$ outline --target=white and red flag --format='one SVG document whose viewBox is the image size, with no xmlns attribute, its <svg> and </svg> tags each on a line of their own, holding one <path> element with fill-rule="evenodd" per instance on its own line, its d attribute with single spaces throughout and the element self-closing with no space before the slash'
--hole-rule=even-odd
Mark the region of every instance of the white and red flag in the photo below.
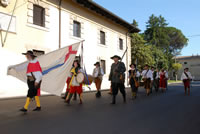
<svg viewBox="0 0 200 134">
<path fill-rule="evenodd" d="M 52 94 L 60 96 L 62 92 L 65 85 L 66 80 L 70 72 L 74 59 L 76 55 L 81 42 L 79 42 L 69 46 L 59 49 L 44 55 L 37 57 L 37 59 L 39 62 L 42 69 L 42 73 L 43 75 L 42 79 L 41 90 L 49 93 Z M 20 80 L 24 82 L 27 82 L 27 76 L 26 76 L 28 61 L 27 61 L 20 64 L 12 66 L 9 67 L 8 72 L 7 74 L 15 77 Z"/>
</svg>

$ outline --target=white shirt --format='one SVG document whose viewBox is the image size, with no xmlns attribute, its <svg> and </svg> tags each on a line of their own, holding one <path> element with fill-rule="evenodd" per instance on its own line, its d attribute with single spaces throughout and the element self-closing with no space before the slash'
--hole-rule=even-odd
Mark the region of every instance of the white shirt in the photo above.
<svg viewBox="0 0 200 134">
<path fill-rule="evenodd" d="M 169 72 L 165 71 L 165 77 L 168 78 L 168 73 Z"/>
<path fill-rule="evenodd" d="M 27 73 L 27 76 L 32 76 L 32 75 L 33 73 L 33 75 L 35 78 L 36 79 L 35 82 L 38 83 L 42 80 L 42 73 L 39 71 L 35 71 L 37 72 L 32 72 L 32 74 L 31 73 Z M 30 61 L 28 62 L 30 63 L 35 63 L 39 60 L 35 59 Z"/>
<path fill-rule="evenodd" d="M 93 76 L 94 78 L 98 77 L 99 73 L 100 74 L 101 78 L 104 74 L 104 72 L 102 68 L 100 67 L 101 68 L 97 67 L 99 68 L 94 68 L 93 72 Z M 99 72 L 99 71 L 100 71 L 101 72 Z"/>
<path fill-rule="evenodd" d="M 153 79 L 152 71 L 150 70 L 143 70 L 142 74 L 143 78 L 150 78 L 152 81 Z M 147 73 L 147 71 L 148 71 L 148 72 Z"/>
<path fill-rule="evenodd" d="M 187 77 L 184 72 L 183 72 L 181 76 L 181 80 L 188 79 L 189 76 L 190 79 L 192 79 L 191 73 L 190 72 L 186 72 L 188 76 L 188 77 Z"/>
</svg>

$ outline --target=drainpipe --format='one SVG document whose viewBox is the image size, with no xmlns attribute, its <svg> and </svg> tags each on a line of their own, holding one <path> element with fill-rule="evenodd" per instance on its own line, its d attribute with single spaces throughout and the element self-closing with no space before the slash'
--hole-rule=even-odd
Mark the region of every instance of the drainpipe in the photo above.
<svg viewBox="0 0 200 134">
<path fill-rule="evenodd" d="M 126 47 L 127 51 L 126 56 L 126 73 L 128 74 L 128 66 L 129 66 L 128 63 L 128 52 L 129 52 L 127 48 L 128 48 L 128 38 L 129 32 L 127 32 L 126 35 Z M 128 75 L 127 76 L 127 87 L 129 84 L 128 79 Z"/>
<path fill-rule="evenodd" d="M 59 46 L 57 47 L 61 48 L 61 27 L 62 21 L 61 23 L 62 18 L 61 20 L 61 15 L 62 9 L 61 11 L 62 0 L 60 0 L 59 3 Z"/>
</svg>

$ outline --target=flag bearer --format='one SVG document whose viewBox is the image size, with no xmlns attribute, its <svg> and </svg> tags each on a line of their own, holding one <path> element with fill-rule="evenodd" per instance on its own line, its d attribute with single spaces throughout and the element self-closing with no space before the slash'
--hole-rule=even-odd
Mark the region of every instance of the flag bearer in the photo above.
<svg viewBox="0 0 200 134">
<path fill-rule="evenodd" d="M 20 111 L 25 112 L 27 112 L 28 108 L 29 105 L 32 99 L 35 99 L 36 103 L 36 107 L 37 106 L 33 111 L 39 111 L 41 110 L 40 99 L 39 100 L 40 92 L 40 87 L 42 79 L 42 69 L 41 69 L 39 61 L 37 60 L 35 55 L 34 55 L 33 51 L 26 51 L 28 52 L 22 54 L 26 56 L 26 57 L 29 62 L 27 68 L 27 73 L 26 71 L 27 77 L 28 91 L 26 102 L 24 106 Z"/>
</svg>

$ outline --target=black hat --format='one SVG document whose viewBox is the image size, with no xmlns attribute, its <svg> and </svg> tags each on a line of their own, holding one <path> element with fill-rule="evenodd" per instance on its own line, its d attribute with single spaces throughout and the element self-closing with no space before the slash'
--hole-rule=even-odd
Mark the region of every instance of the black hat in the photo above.
<svg viewBox="0 0 200 134">
<path fill-rule="evenodd" d="M 135 68 L 136 66 L 137 65 L 132 63 L 131 62 L 130 66 L 130 68 L 133 64 Z"/>
<path fill-rule="evenodd" d="M 118 58 L 120 61 L 121 59 L 121 57 L 117 55 L 113 55 L 115 56 L 111 57 L 111 59 Z"/>
<path fill-rule="evenodd" d="M 29 55 L 34 57 L 38 57 L 35 55 L 34 55 L 33 51 L 29 51 L 31 50 L 27 51 L 26 53 L 21 53 L 24 55 Z"/>
<path fill-rule="evenodd" d="M 99 65 L 100 65 L 100 62 L 96 62 L 94 65 L 94 66 Z"/>
<path fill-rule="evenodd" d="M 189 68 L 185 68 L 184 70 L 189 70 Z"/>
</svg>

